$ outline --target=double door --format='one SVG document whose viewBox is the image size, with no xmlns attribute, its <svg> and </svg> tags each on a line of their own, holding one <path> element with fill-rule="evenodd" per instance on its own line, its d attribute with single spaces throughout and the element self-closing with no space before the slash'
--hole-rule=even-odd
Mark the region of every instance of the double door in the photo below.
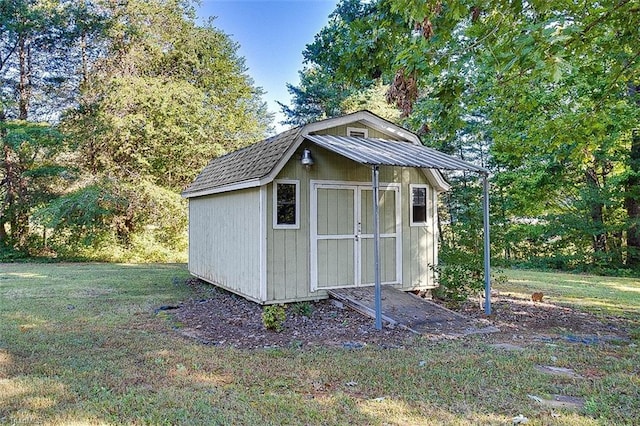
<svg viewBox="0 0 640 426">
<path fill-rule="evenodd" d="M 312 290 L 373 285 L 375 277 L 373 199 L 373 192 L 371 184 L 329 183 L 314 180 L 311 184 L 311 283 Z M 400 187 L 396 184 L 381 184 L 379 189 L 380 257 L 381 281 L 384 285 L 401 282 L 401 254 Z"/>
</svg>

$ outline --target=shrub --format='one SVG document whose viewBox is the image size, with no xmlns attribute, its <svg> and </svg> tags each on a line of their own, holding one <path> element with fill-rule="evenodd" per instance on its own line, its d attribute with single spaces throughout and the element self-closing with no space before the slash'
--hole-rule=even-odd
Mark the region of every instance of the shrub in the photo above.
<svg viewBox="0 0 640 426">
<path fill-rule="evenodd" d="M 443 247 L 441 253 L 439 265 L 430 265 L 430 269 L 435 273 L 435 280 L 438 285 L 434 292 L 434 296 L 442 300 L 448 305 L 452 307 L 458 307 L 467 300 L 470 295 L 480 293 L 484 287 L 484 272 L 482 260 L 480 256 L 468 253 L 460 249 Z"/>
<path fill-rule="evenodd" d="M 304 316 L 308 318 L 310 317 L 313 311 L 313 307 L 311 303 L 309 302 L 298 302 L 300 303 L 295 303 L 291 305 L 291 309 L 293 313 L 299 315 Z"/>
<path fill-rule="evenodd" d="M 263 308 L 262 319 L 263 324 L 267 329 L 272 330 L 279 332 L 284 329 L 284 322 L 286 319 L 286 312 L 284 307 L 279 305 L 270 305 Z"/>
</svg>

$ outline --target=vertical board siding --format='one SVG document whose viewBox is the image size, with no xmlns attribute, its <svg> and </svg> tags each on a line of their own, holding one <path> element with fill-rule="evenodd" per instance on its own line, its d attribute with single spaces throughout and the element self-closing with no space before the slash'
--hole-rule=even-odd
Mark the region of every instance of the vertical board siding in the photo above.
<svg viewBox="0 0 640 426">
<path fill-rule="evenodd" d="M 343 136 L 347 136 L 347 128 L 362 128 L 368 130 L 368 138 L 392 139 L 389 135 L 381 132 L 371 127 L 358 123 L 351 123 L 351 124 L 339 126 L 327 129 L 320 130 L 312 133 L 315 134 L 322 135 Z"/>
<path fill-rule="evenodd" d="M 189 271 L 199 277 L 260 301 L 260 192 L 259 187 L 245 190 L 189 199 Z"/>
<path fill-rule="evenodd" d="M 344 239 L 342 240 L 318 240 L 318 287 L 323 288 L 341 286 L 351 286 L 355 284 L 355 279 L 353 257 L 354 244 L 353 240 Z"/>
<path fill-rule="evenodd" d="M 307 299 L 313 296 L 310 291 L 308 246 L 309 236 L 309 219 L 308 215 L 309 207 L 308 183 L 305 174 L 307 170 L 301 166 L 297 168 L 300 155 L 294 154 L 291 161 L 284 168 L 276 179 L 287 179 L 298 180 L 300 189 L 299 194 L 298 207 L 300 212 L 299 229 L 273 229 L 273 224 L 270 220 L 267 227 L 267 257 L 266 261 L 267 273 L 267 299 L 269 303 L 302 299 Z M 267 185 L 267 208 L 266 214 L 271 218 L 273 214 L 273 183 Z M 326 297 L 322 295 L 317 297 Z"/>
<path fill-rule="evenodd" d="M 189 269 L 191 273 L 255 300 L 268 303 L 327 297 L 326 290 L 310 291 L 310 180 L 359 183 L 371 182 L 371 168 L 354 162 L 305 141 L 275 178 L 299 181 L 299 229 L 273 229 L 273 182 L 261 188 L 254 188 L 189 199 Z M 435 287 L 429 265 L 437 263 L 437 196 L 429 185 L 431 222 L 426 227 L 410 227 L 410 201 L 409 184 L 430 184 L 421 170 L 396 167 L 380 167 L 380 182 L 400 184 L 400 218 L 395 217 L 395 192 L 381 190 L 381 233 L 394 234 L 396 221 L 401 220 L 402 259 L 396 259 L 396 238 L 383 238 L 381 242 L 381 269 L 383 282 L 393 280 L 398 262 L 402 262 L 402 290 Z M 318 286 L 355 285 L 354 241 L 348 240 L 319 240 L 318 251 Z M 341 202 L 346 190 L 318 190 L 318 205 L 325 209 L 318 213 L 318 234 L 352 234 L 354 226 L 353 190 L 348 202 Z M 363 282 L 373 282 L 372 238 L 362 238 L 363 259 L 360 266 Z M 372 191 L 362 191 L 361 216 L 362 234 L 372 233 Z M 316 133 L 345 136 L 349 127 L 367 127 L 369 137 L 388 139 L 389 136 L 370 127 L 357 123 L 323 130 Z M 315 164 L 308 169 L 298 162 L 304 148 L 310 149 Z M 260 280 L 266 283 L 266 289 L 261 293 Z"/>
<path fill-rule="evenodd" d="M 270 219 L 267 228 L 267 286 L 268 302 L 327 297 L 324 291 L 310 292 L 310 279 L 310 180 L 318 180 L 352 182 L 371 182 L 371 167 L 357 164 L 345 158 L 311 144 L 303 143 L 275 179 L 291 179 L 300 181 L 300 230 L 274 230 Z M 406 290 L 435 287 L 429 267 L 437 259 L 435 234 L 436 224 L 426 227 L 409 227 L 410 200 L 409 183 L 430 184 L 420 169 L 393 167 L 380 167 L 380 182 L 401 183 L 400 195 L 401 207 L 402 259 L 395 259 L 395 237 L 381 243 L 382 275 L 383 282 L 392 280 L 397 262 L 402 261 L 402 284 L 398 287 Z M 338 275 L 350 285 L 354 284 L 354 274 L 345 272 L 354 266 L 353 256 L 345 254 L 353 252 L 353 242 L 326 241 L 318 246 L 318 256 L 320 260 L 318 267 L 318 288 L 338 285 Z M 353 226 L 353 202 L 337 204 L 340 190 L 321 189 L 318 193 L 318 206 L 326 210 L 318 213 L 318 235 L 325 235 L 330 232 L 350 233 Z M 381 191 L 381 233 L 392 233 L 395 225 L 394 191 Z M 362 216 L 363 233 L 372 228 L 371 217 L 372 191 L 363 191 Z M 308 170 L 298 162 L 304 148 L 310 148 L 315 164 Z M 267 216 L 272 218 L 273 210 L 272 193 L 274 184 L 268 184 L 267 189 Z M 363 281 L 371 275 L 372 267 L 363 262 L 362 269 Z M 330 214 L 329 209 L 331 204 L 339 210 Z M 336 134 L 346 134 L 346 125 L 342 132 L 329 129 Z M 332 261 L 334 266 L 333 272 L 327 268 Z M 382 136 L 370 133 L 370 137 Z"/>
<path fill-rule="evenodd" d="M 435 287 L 430 266 L 434 264 L 434 258 L 437 247 L 437 219 L 430 194 L 436 194 L 432 187 L 428 186 L 428 216 L 430 213 L 432 218 L 428 219 L 429 226 L 410 226 L 411 193 L 409 187 L 409 183 L 418 184 L 429 184 L 424 174 L 418 169 L 405 169 L 403 171 L 403 181 L 407 184 L 402 186 L 403 222 L 402 226 L 404 235 L 409 238 L 403 238 L 403 266 L 404 288 L 419 288 L 423 289 Z"/>
<path fill-rule="evenodd" d="M 395 281 L 396 277 L 396 238 L 389 237 L 380 239 L 380 273 L 381 283 L 390 283 Z M 368 284 L 373 284 L 375 280 L 374 261 L 373 255 L 374 251 L 374 242 L 372 238 L 362 239 L 362 282 Z"/>
</svg>

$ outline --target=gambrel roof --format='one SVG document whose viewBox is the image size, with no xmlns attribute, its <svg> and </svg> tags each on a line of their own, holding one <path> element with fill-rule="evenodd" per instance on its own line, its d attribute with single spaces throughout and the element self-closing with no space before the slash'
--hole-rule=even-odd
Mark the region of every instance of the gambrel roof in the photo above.
<svg viewBox="0 0 640 426">
<path fill-rule="evenodd" d="M 189 199 L 193 195 L 204 191 L 213 190 L 245 181 L 251 181 L 262 178 L 270 172 L 296 139 L 302 128 L 298 127 L 284 132 L 236 151 L 212 160 L 182 194 Z"/>
<path fill-rule="evenodd" d="M 368 111 L 360 111 L 355 113 L 309 124 L 289 130 L 239 150 L 212 160 L 182 194 L 186 198 L 190 198 L 263 185 L 272 181 L 303 141 L 308 141 L 340 155 L 362 164 L 375 165 L 387 165 L 422 168 L 439 191 L 448 190 L 448 185 L 440 175 L 439 170 L 464 170 L 487 174 L 487 170 L 422 145 L 418 136 L 379 117 Z M 359 122 L 376 129 L 385 134 L 389 135 L 390 139 L 319 135 L 313 133 L 326 129 Z"/>
</svg>

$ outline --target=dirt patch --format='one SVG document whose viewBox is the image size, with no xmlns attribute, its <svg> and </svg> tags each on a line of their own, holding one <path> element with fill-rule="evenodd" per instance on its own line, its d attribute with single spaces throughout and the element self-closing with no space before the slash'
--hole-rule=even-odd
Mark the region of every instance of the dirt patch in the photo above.
<svg viewBox="0 0 640 426">
<path fill-rule="evenodd" d="M 278 347 L 284 348 L 339 347 L 355 350 L 370 345 L 385 348 L 403 347 L 411 344 L 418 338 L 434 339 L 449 338 L 448 330 L 441 328 L 436 332 L 419 336 L 402 328 L 385 326 L 382 331 L 375 330 L 374 320 L 343 306 L 339 301 L 331 300 L 288 305 L 284 331 L 278 332 L 266 329 L 262 322 L 262 306 L 238 296 L 195 279 L 190 279 L 185 282 L 194 289 L 196 297 L 181 303 L 171 310 L 178 331 L 184 335 L 206 344 L 246 349 Z M 599 319 L 593 315 L 576 311 L 570 308 L 549 303 L 536 303 L 507 295 L 495 294 L 492 300 L 493 314 L 487 319 L 477 302 L 470 302 L 457 311 L 488 326 L 495 326 L 501 331 L 482 336 L 491 341 L 540 341 L 563 340 L 580 344 L 594 344 L 604 341 L 628 339 L 623 324 L 618 318 Z"/>
<path fill-rule="evenodd" d="M 578 311 L 570 307 L 548 302 L 534 302 L 530 300 L 514 297 L 509 294 L 502 294 L 497 292 L 492 295 L 492 314 L 488 319 L 492 324 L 501 330 L 497 337 L 510 337 L 515 340 L 526 339 L 533 339 L 545 341 L 552 340 L 561 340 L 572 343 L 593 344 L 618 340 L 628 340 L 627 321 L 616 317 L 597 316 L 589 313 Z M 468 303 L 458 312 L 473 318 L 481 318 L 483 314 L 479 307 L 479 303 Z"/>
</svg>

